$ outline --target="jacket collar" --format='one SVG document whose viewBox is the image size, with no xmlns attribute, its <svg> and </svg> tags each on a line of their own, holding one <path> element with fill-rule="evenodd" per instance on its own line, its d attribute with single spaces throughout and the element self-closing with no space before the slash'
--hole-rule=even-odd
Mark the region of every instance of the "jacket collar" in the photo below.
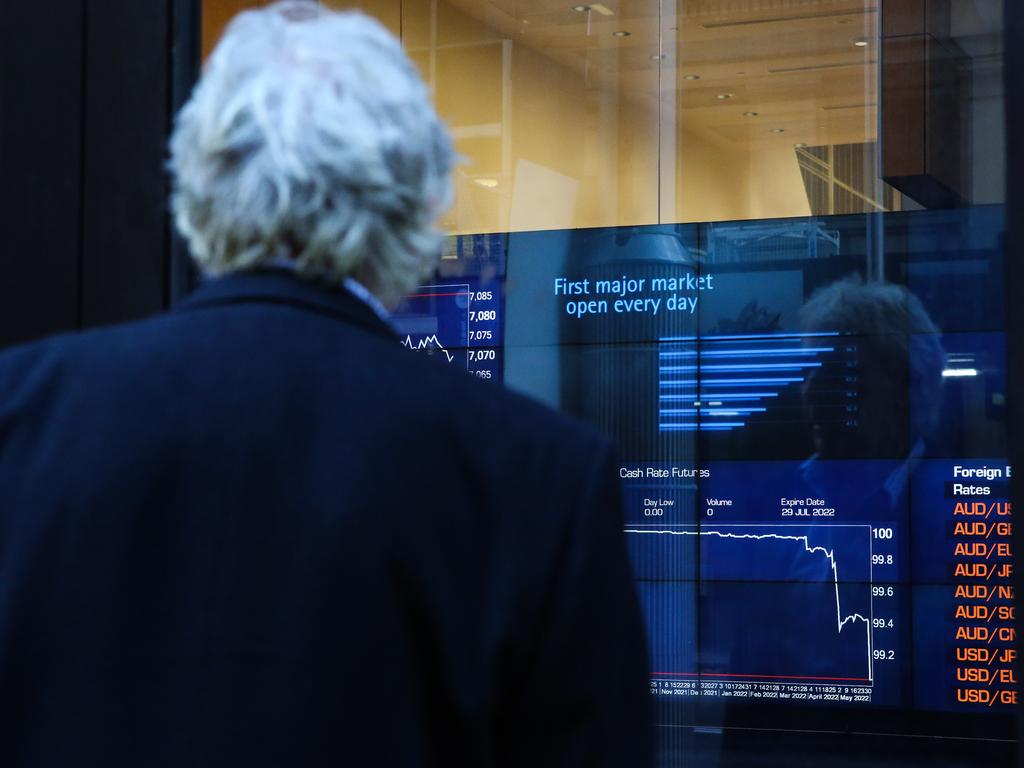
<svg viewBox="0 0 1024 768">
<path fill-rule="evenodd" d="M 208 307 L 256 303 L 287 305 L 329 316 L 361 327 L 376 334 L 390 338 L 398 338 L 392 328 L 364 301 L 342 286 L 303 278 L 286 269 L 261 269 L 236 273 L 205 281 L 193 292 L 176 305 L 173 311 L 185 311 Z"/>
</svg>

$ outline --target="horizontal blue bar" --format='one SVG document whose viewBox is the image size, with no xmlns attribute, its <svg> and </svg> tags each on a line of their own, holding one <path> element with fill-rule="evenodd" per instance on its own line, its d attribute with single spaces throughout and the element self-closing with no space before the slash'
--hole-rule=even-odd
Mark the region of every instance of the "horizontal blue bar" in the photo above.
<svg viewBox="0 0 1024 768">
<path fill-rule="evenodd" d="M 804 356 L 835 351 L 833 347 L 817 347 L 809 348 L 799 347 L 801 348 L 783 349 L 741 350 L 699 350 L 690 350 L 674 352 L 661 352 L 659 356 L 663 358 L 684 358 L 697 356 L 704 357 L 766 356 L 783 356 L 800 355 Z"/>
<path fill-rule="evenodd" d="M 709 335 L 678 337 L 661 337 L 660 341 L 666 342 L 689 341 L 704 341 L 745 340 L 770 339 L 774 340 L 788 338 L 808 338 L 831 337 L 839 336 L 840 332 L 823 332 L 791 333 L 780 332 L 776 333 L 749 334 L 745 335 L 729 335 L 713 336 Z"/>
<path fill-rule="evenodd" d="M 754 413 L 764 413 L 767 409 L 763 407 L 743 408 L 729 408 L 701 407 L 699 408 L 687 408 L 665 409 L 660 410 L 661 415 L 693 414 L 700 413 L 707 416 L 736 416 Z"/>
<path fill-rule="evenodd" d="M 730 423 L 702 424 L 699 425 L 694 423 L 684 424 L 660 424 L 659 426 L 661 431 L 694 431 L 698 430 L 705 431 L 728 431 L 732 429 L 745 426 L 743 422 L 732 422 Z"/>
<path fill-rule="evenodd" d="M 818 368 L 822 366 L 822 362 L 793 362 L 789 363 L 753 363 L 744 365 L 730 364 L 709 364 L 701 365 L 663 366 L 659 368 L 662 373 L 672 373 L 695 372 L 699 370 L 708 371 L 733 371 L 737 372 L 767 370 L 790 371 L 797 371 L 803 368 Z"/>
<path fill-rule="evenodd" d="M 762 386 L 766 384 L 777 385 L 785 385 L 804 381 L 804 377 L 780 377 L 774 378 L 726 379 L 701 379 L 699 383 L 701 387 L 706 386 Z M 660 381 L 660 387 L 675 389 L 697 389 L 697 379 L 681 380 Z"/>
<path fill-rule="evenodd" d="M 803 382 L 805 377 L 780 377 L 776 378 L 759 378 L 737 379 L 706 379 L 702 378 L 700 381 L 700 386 L 744 386 L 770 384 L 785 384 Z M 661 386 L 668 386 L 664 382 Z"/>
<path fill-rule="evenodd" d="M 749 393 L 733 393 L 719 394 L 703 393 L 699 395 L 660 395 L 659 399 L 664 401 L 707 400 L 723 401 L 732 400 L 758 400 L 762 398 L 777 397 L 779 393 L 773 392 L 753 392 Z"/>
</svg>

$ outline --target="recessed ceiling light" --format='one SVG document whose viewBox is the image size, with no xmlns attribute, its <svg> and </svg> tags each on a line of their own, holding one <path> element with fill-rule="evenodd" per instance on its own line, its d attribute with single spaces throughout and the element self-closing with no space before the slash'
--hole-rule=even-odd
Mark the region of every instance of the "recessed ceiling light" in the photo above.
<svg viewBox="0 0 1024 768">
<path fill-rule="evenodd" d="M 631 35 L 630 31 L 620 30 L 612 33 L 612 35 L 617 37 L 624 38 Z"/>
<path fill-rule="evenodd" d="M 743 116 L 751 118 L 760 116 L 758 112 L 751 111 L 743 112 Z"/>
<path fill-rule="evenodd" d="M 719 100 L 729 100 L 735 97 L 731 93 L 722 93 L 715 96 Z"/>
<path fill-rule="evenodd" d="M 694 74 L 684 75 L 683 79 L 687 81 L 696 81 L 701 79 L 701 76 Z"/>
<path fill-rule="evenodd" d="M 586 5 L 577 5 L 572 7 L 572 10 L 579 12 L 585 12 L 591 9 Z"/>
<path fill-rule="evenodd" d="M 785 128 L 774 128 L 769 131 L 774 134 L 781 134 L 785 132 Z"/>
<path fill-rule="evenodd" d="M 474 180 L 475 183 L 480 186 L 491 189 L 498 187 L 498 180 L 491 178 L 479 178 Z"/>
<path fill-rule="evenodd" d="M 862 38 L 855 41 L 854 45 L 858 47 L 867 47 L 868 45 L 868 41 Z"/>
</svg>

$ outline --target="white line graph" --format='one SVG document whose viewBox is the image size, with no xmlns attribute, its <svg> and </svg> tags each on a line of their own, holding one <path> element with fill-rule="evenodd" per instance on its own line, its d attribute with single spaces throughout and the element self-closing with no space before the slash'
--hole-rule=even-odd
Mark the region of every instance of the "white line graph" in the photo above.
<svg viewBox="0 0 1024 768">
<path fill-rule="evenodd" d="M 446 357 L 447 360 L 450 364 L 454 359 L 454 355 L 449 352 L 441 343 L 436 334 L 431 334 L 414 343 L 409 335 L 402 341 L 402 345 L 412 350 L 436 349 L 440 350 Z"/>
<path fill-rule="evenodd" d="M 863 622 L 866 629 L 868 672 L 869 679 L 873 681 L 873 635 L 871 618 L 855 612 L 844 616 L 841 605 L 839 571 L 838 564 L 834 551 L 822 546 L 812 546 L 807 535 L 797 535 L 770 533 L 758 534 L 749 533 L 745 534 L 722 531 L 711 528 L 703 528 L 696 530 L 674 530 L 663 528 L 627 528 L 623 531 L 628 534 L 646 534 L 680 536 L 713 536 L 726 539 L 764 540 L 768 539 L 801 542 L 807 554 L 821 553 L 828 560 L 832 574 L 832 583 L 834 587 L 836 614 L 837 634 L 841 634 L 847 624 L 853 622 Z"/>
</svg>

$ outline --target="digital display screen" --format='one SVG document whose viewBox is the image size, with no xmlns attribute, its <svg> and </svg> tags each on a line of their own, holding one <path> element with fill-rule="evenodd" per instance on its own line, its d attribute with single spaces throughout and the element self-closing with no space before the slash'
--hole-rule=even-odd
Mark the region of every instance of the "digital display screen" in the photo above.
<svg viewBox="0 0 1024 768">
<path fill-rule="evenodd" d="M 599 427 L 617 446 L 626 503 L 624 532 L 649 629 L 652 688 L 662 724 L 789 723 L 799 711 L 804 727 L 869 727 L 927 733 L 1008 734 L 1016 693 L 1012 525 L 1007 454 L 1002 207 L 971 209 L 770 221 L 521 233 L 453 238 L 436 280 L 407 299 L 395 320 L 405 344 L 540 399 Z"/>
<path fill-rule="evenodd" d="M 503 308 L 505 264 L 505 235 L 478 235 L 447 239 L 435 283 L 420 286 L 416 292 L 405 297 L 393 314 L 393 324 L 404 346 L 437 357 L 440 362 L 462 369 L 482 379 L 501 380 L 501 343 L 504 316 Z"/>
</svg>

